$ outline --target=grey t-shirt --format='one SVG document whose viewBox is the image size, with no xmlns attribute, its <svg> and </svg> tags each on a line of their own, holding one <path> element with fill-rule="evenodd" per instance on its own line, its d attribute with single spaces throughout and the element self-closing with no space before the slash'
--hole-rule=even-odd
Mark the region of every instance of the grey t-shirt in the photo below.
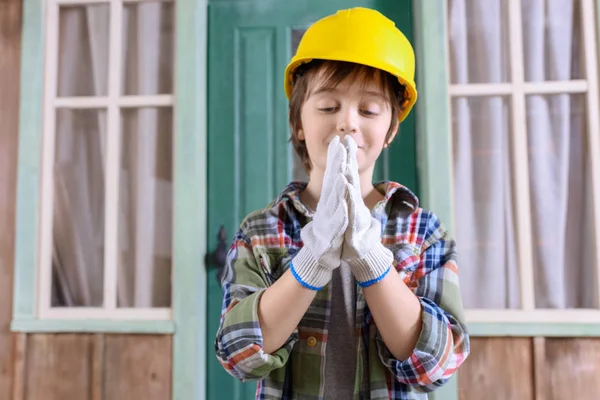
<svg viewBox="0 0 600 400">
<path fill-rule="evenodd" d="M 325 386 L 324 400 L 348 400 L 353 398 L 357 359 L 357 351 L 355 325 L 356 299 L 356 283 L 348 267 L 344 265 L 334 271 L 331 286 L 331 314 L 329 320 L 328 335 L 325 358 Z"/>
</svg>

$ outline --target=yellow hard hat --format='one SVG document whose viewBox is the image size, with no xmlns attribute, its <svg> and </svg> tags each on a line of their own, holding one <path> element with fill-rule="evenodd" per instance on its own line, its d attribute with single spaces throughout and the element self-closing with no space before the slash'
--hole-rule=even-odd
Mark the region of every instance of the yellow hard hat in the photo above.
<svg viewBox="0 0 600 400">
<path fill-rule="evenodd" d="M 288 99 L 292 95 L 294 72 L 298 66 L 316 59 L 343 61 L 366 65 L 385 71 L 398 78 L 399 82 L 406 87 L 404 102 L 399 117 L 400 122 L 407 116 L 417 100 L 417 92 L 414 80 L 415 68 L 415 58 L 413 49 L 410 43 L 403 33 L 395 26 L 394 22 L 377 11 L 366 8 L 358 7 L 339 11 L 316 22 L 310 26 L 301 39 L 296 53 L 286 69 L 284 86 Z"/>
</svg>

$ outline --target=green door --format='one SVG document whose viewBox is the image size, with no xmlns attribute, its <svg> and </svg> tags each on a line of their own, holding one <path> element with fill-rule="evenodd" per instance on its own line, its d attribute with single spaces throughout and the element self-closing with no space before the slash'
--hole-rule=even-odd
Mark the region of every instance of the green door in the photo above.
<svg viewBox="0 0 600 400">
<path fill-rule="evenodd" d="M 303 31 L 311 23 L 339 9 L 361 6 L 377 9 L 396 22 L 397 26 L 411 39 L 412 33 L 412 1 L 386 0 L 366 0 L 362 1 L 342 0 L 258 0 L 218 1 L 209 1 L 208 20 L 209 26 L 208 45 L 208 249 L 215 250 L 221 228 L 225 227 L 227 247 L 241 221 L 247 214 L 268 204 L 292 178 L 294 159 L 289 139 L 287 101 L 283 88 L 283 72 Z M 207 400 L 253 399 L 256 387 L 255 382 L 240 384 L 225 373 L 214 356 L 213 342 L 218 325 L 222 299 L 216 269 L 212 269 L 208 281 L 208 331 Z M 385 154 L 377 170 L 376 177 L 396 180 L 416 191 L 415 141 L 413 116 L 402 123 L 399 137 Z"/>
</svg>

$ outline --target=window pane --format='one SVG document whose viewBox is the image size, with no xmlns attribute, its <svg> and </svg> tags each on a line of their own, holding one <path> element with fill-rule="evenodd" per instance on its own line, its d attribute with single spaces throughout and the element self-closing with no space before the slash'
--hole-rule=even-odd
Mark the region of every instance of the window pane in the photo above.
<svg viewBox="0 0 600 400">
<path fill-rule="evenodd" d="M 497 83 L 509 81 L 510 62 L 509 55 L 508 0 L 448 0 L 448 28 L 451 83 L 456 84 L 479 83 Z"/>
<path fill-rule="evenodd" d="M 519 285 L 516 248 L 516 240 L 513 222 L 514 210 L 511 202 L 513 185 L 511 184 L 510 117 L 509 99 L 500 97 L 477 97 L 473 98 L 455 98 L 452 103 L 453 123 L 453 154 L 455 231 L 460 258 L 461 278 L 465 308 L 519 308 Z"/>
<path fill-rule="evenodd" d="M 307 29 L 305 28 L 294 28 L 296 29 L 292 29 L 291 36 L 291 56 L 293 56 L 296 52 L 300 42 L 303 36 Z"/>
<path fill-rule="evenodd" d="M 174 2 L 153 2 L 125 3 L 123 14 L 123 46 L 122 50 L 123 70 L 123 83 L 122 92 L 126 95 L 145 95 L 168 94 L 173 93 L 174 39 Z"/>
<path fill-rule="evenodd" d="M 62 6 L 59 15 L 58 64 L 58 96 L 62 97 L 69 96 L 100 96 L 107 95 L 107 84 L 109 52 L 109 4 L 96 4 L 92 5 Z"/>
<path fill-rule="evenodd" d="M 293 145 L 290 143 L 292 147 L 291 151 L 293 156 L 292 161 L 292 176 L 293 180 L 302 181 L 308 181 L 308 176 L 301 159 L 297 154 L 297 152 L 293 149 Z M 295 54 L 296 51 L 302 37 L 307 29 L 293 29 L 291 36 L 291 55 Z"/>
<path fill-rule="evenodd" d="M 118 275 L 118 306 L 123 307 L 169 307 L 171 303 L 172 227 L 173 153 L 172 110 L 168 108 L 148 108 L 136 110 L 123 110 L 122 115 L 122 140 L 119 225 L 119 243 L 120 249 Z"/>
<path fill-rule="evenodd" d="M 577 79 L 584 78 L 584 67 L 580 1 L 522 1 L 522 12 L 524 48 L 525 80 L 534 82 Z"/>
<path fill-rule="evenodd" d="M 586 106 L 585 95 L 574 95 L 563 94 L 548 96 L 528 96 L 527 101 L 527 120 L 532 226 L 534 271 L 536 292 L 535 296 L 536 308 L 563 308 L 594 307 L 595 296 L 593 251 L 595 246 L 591 222 L 593 221 L 590 167 L 586 141 Z"/>
<path fill-rule="evenodd" d="M 53 264 L 52 306 L 101 306 L 103 297 L 104 227 L 104 193 L 106 122 L 106 110 L 58 110 L 57 115 L 55 153 L 54 180 Z"/>
</svg>

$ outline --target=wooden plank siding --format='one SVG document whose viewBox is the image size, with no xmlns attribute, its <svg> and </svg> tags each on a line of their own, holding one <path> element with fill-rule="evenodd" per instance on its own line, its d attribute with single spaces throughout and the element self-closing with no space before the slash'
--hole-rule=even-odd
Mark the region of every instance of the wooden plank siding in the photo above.
<svg viewBox="0 0 600 400">
<path fill-rule="evenodd" d="M 25 390 L 25 398 L 30 400 L 89 399 L 92 388 L 92 375 L 93 339 L 91 335 L 66 334 L 33 334 L 28 336 L 27 344 Z"/>
<path fill-rule="evenodd" d="M 505 399 L 526 400 L 534 400 L 534 383 L 533 379 L 534 367 L 532 343 L 530 338 L 471 338 L 471 354 L 459 372 L 459 400 Z"/>
<path fill-rule="evenodd" d="M 24 388 L 15 392 L 12 400 L 61 400 L 68 399 L 91 400 L 134 399 L 157 400 L 171 400 L 172 336 L 168 335 L 77 334 L 64 334 L 27 334 L 24 379 Z"/>
<path fill-rule="evenodd" d="M 461 369 L 459 375 L 459 400 L 491 399 L 496 400 L 556 400 L 569 398 L 578 399 L 595 399 L 600 397 L 600 339 L 594 338 L 472 338 L 472 354 Z"/>
<path fill-rule="evenodd" d="M 536 338 L 536 368 L 536 400 L 587 399 L 600 399 L 600 339 L 596 338 Z"/>
<path fill-rule="evenodd" d="M 0 399 L 10 399 L 13 391 L 15 356 L 14 338 L 10 330 L 10 323 L 12 315 L 12 296 L 14 253 L 14 239 L 16 191 L 19 106 L 19 95 L 21 44 L 22 4 L 21 0 L 1 0 L 0 5 Z"/>
<path fill-rule="evenodd" d="M 133 399 L 166 400 L 171 399 L 172 343 L 171 336 L 157 335 L 105 335 L 104 370 L 104 395 L 103 400 L 116 399 Z"/>
</svg>

